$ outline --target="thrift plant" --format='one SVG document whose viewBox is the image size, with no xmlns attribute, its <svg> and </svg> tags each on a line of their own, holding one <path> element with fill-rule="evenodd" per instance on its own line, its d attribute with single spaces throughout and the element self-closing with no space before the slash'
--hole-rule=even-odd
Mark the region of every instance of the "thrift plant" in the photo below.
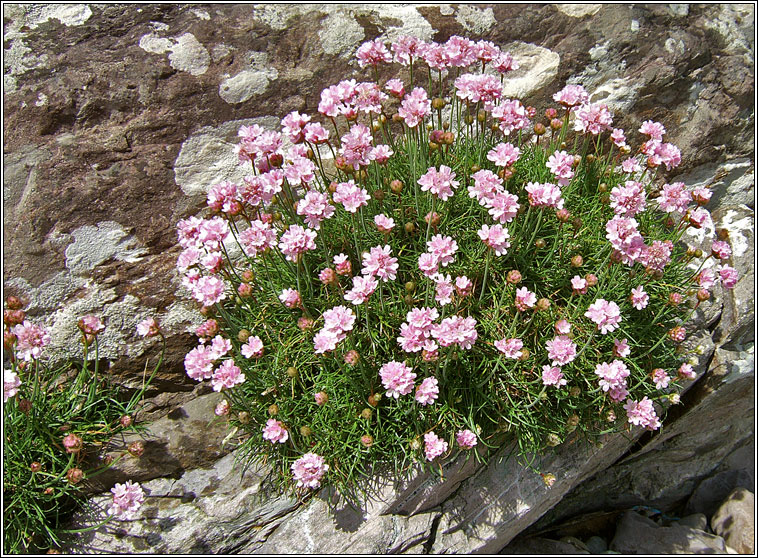
<svg viewBox="0 0 758 558">
<path fill-rule="evenodd" d="M 85 504 L 88 481 L 116 463 L 103 453 L 115 435 L 142 430 L 134 418 L 146 389 L 160 365 L 160 361 L 138 391 L 126 399 L 100 369 L 98 353 L 98 334 L 106 327 L 97 316 L 87 315 L 78 321 L 84 353 L 82 362 L 51 363 L 44 359 L 44 348 L 51 342 L 47 329 L 28 321 L 19 299 L 9 296 L 4 313 L 4 345 L 6 364 L 4 372 L 3 511 L 4 551 L 8 553 L 38 553 L 59 548 L 74 531 L 61 528 L 73 511 Z M 144 493 L 138 484 L 127 481 L 126 485 L 116 484 L 113 490 L 113 502 L 104 521 L 85 530 L 98 528 L 113 517 L 126 518 L 134 516 L 144 499 Z M 154 319 L 147 319 L 137 327 L 142 336 L 163 336 Z M 137 441 L 122 454 L 140 456 L 144 448 Z"/>
<path fill-rule="evenodd" d="M 566 85 L 541 111 L 504 96 L 503 84 L 519 63 L 493 43 L 454 36 L 442 45 L 405 36 L 388 46 L 380 40 L 365 43 L 357 51 L 358 64 L 370 74 L 366 81 L 345 80 L 322 91 L 317 114 L 289 113 L 278 131 L 243 125 L 235 152 L 247 174 L 240 183 L 209 184 L 207 218 L 191 217 L 177 223 L 181 250 L 177 263 L 184 284 L 209 318 L 197 331 L 200 343 L 185 356 L 186 374 L 226 394 L 216 412 L 248 437 L 243 444 L 249 459 L 266 461 L 281 473 L 282 483 L 302 490 L 319 488 L 325 481 L 349 491 L 357 479 L 384 465 L 400 474 L 416 461 L 435 469 L 441 460 L 515 439 L 524 458 L 559 444 L 574 431 L 588 438 L 637 426 L 656 431 L 667 404 L 678 402 L 682 383 L 692 379 L 697 356 L 680 348 L 688 334 L 687 321 L 715 284 L 731 289 L 737 279 L 725 233 L 701 247 L 685 245 L 684 231 L 711 226 L 707 187 L 689 191 L 682 182 L 666 183 L 665 173 L 681 163 L 680 149 L 665 141 L 663 124 L 646 120 L 636 132 L 615 128 L 609 107 L 592 101 L 581 85 Z M 379 80 L 379 67 L 399 63 L 400 78 Z"/>
</svg>

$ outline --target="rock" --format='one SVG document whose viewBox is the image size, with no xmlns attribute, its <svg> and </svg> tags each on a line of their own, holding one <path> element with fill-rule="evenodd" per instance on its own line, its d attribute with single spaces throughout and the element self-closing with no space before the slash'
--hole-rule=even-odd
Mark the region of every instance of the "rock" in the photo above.
<svg viewBox="0 0 758 558">
<path fill-rule="evenodd" d="M 604 552 L 609 549 L 606 540 L 598 536 L 593 536 L 585 541 L 585 545 L 591 554 L 599 554 Z"/>
<path fill-rule="evenodd" d="M 623 554 L 704 554 L 727 553 L 723 538 L 681 525 L 674 525 L 666 527 L 660 527 L 655 522 L 636 513 L 630 511 L 625 513 L 620 517 L 615 536 L 611 542 L 610 549 Z"/>
<path fill-rule="evenodd" d="M 708 531 L 708 520 L 704 513 L 696 513 L 683 517 L 674 523 L 691 528 L 698 530 L 706 532 Z"/>
<path fill-rule="evenodd" d="M 743 488 L 736 488 L 721 505 L 711 519 L 712 528 L 714 533 L 723 537 L 727 545 L 741 554 L 753 554 L 755 549 L 754 545 L 755 533 L 755 500 L 753 492 Z"/>
<path fill-rule="evenodd" d="M 540 555 L 544 556 L 568 554 L 591 554 L 587 549 L 579 549 L 575 546 L 567 542 L 561 541 L 557 541 L 540 537 L 528 537 L 530 538 L 516 539 L 510 543 L 497 554 L 504 555 Z"/>
<path fill-rule="evenodd" d="M 701 481 L 688 499 L 684 513 L 701 513 L 707 516 L 712 516 L 717 510 L 720 504 L 737 488 L 741 487 L 750 490 L 754 489 L 754 483 L 747 470 L 742 469 L 719 472 Z"/>
</svg>

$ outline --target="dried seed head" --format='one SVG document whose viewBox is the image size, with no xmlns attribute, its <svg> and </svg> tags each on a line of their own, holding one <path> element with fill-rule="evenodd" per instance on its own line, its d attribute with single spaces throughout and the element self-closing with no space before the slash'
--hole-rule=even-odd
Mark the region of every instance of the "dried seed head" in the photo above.
<svg viewBox="0 0 758 558">
<path fill-rule="evenodd" d="M 571 258 L 571 266 L 577 268 L 582 266 L 583 264 L 583 259 L 581 255 L 576 255 Z"/>
<path fill-rule="evenodd" d="M 373 413 L 372 409 L 368 408 L 364 408 L 361 412 L 360 415 L 362 419 L 369 420 L 373 417 Z"/>
<path fill-rule="evenodd" d="M 551 302 L 546 298 L 541 298 L 537 301 L 536 306 L 537 310 L 544 311 L 548 310 L 551 306 Z"/>
<path fill-rule="evenodd" d="M 237 337 L 240 342 L 242 343 L 246 343 L 249 339 L 251 335 L 250 331 L 246 329 L 241 329 L 238 333 Z"/>
<path fill-rule="evenodd" d="M 143 455 L 145 450 L 144 445 L 141 441 L 134 441 L 127 446 L 127 450 L 132 456 L 136 457 L 140 457 Z"/>
<path fill-rule="evenodd" d="M 279 408 L 277 404 L 273 404 L 269 406 L 268 411 L 269 415 L 272 416 L 276 416 L 279 412 Z"/>
<path fill-rule="evenodd" d="M 287 368 L 285 372 L 288 377 L 293 379 L 297 378 L 298 374 L 298 372 L 296 368 L 291 366 Z"/>
<path fill-rule="evenodd" d="M 312 429 L 307 426 L 301 426 L 299 430 L 301 435 L 306 438 L 311 436 L 312 434 Z"/>
<path fill-rule="evenodd" d="M 84 478 L 84 474 L 82 470 L 78 468 L 72 468 L 68 470 L 66 477 L 69 483 L 72 484 L 77 484 Z"/>
<path fill-rule="evenodd" d="M 372 436 L 368 435 L 363 435 L 361 438 L 361 443 L 364 447 L 368 448 L 372 446 L 374 442 L 374 440 Z"/>
</svg>

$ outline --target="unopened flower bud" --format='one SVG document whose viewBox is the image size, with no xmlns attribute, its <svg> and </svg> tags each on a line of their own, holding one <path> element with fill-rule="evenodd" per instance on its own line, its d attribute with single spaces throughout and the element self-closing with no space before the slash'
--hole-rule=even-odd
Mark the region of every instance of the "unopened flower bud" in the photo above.
<svg viewBox="0 0 758 558">
<path fill-rule="evenodd" d="M 474 174 L 480 171 L 481 169 L 481 167 L 479 165 L 475 164 L 473 165 L 472 165 L 470 170 L 471 174 Z"/>
<path fill-rule="evenodd" d="M 3 314 L 3 320 L 6 325 L 10 327 L 20 324 L 25 320 L 26 316 L 25 312 L 21 310 L 16 310 L 6 309 Z"/>
<path fill-rule="evenodd" d="M 530 354 L 530 352 L 528 348 L 525 347 L 521 349 L 521 355 L 518 360 L 521 361 L 525 361 L 529 358 Z"/>
<path fill-rule="evenodd" d="M 567 420 L 567 432 L 573 432 L 579 424 L 580 420 L 579 416 L 576 414 L 572 414 Z"/>
<path fill-rule="evenodd" d="M 255 273 L 251 270 L 246 270 L 242 272 L 241 276 L 244 281 L 248 283 L 249 283 L 253 282 L 255 278 Z"/>
<path fill-rule="evenodd" d="M 469 114 L 465 114 L 467 115 L 464 118 L 464 122 L 468 125 L 472 124 L 474 120 L 474 119 L 473 115 Z"/>
<path fill-rule="evenodd" d="M 382 396 L 380 393 L 375 393 L 368 396 L 368 402 L 371 406 L 376 407 L 381 400 Z"/>
<path fill-rule="evenodd" d="M 699 289 L 697 292 L 696 296 L 698 301 L 702 302 L 706 301 L 710 299 L 710 292 L 706 289 Z"/>
<path fill-rule="evenodd" d="M 72 484 L 77 484 L 84 478 L 84 474 L 82 470 L 78 468 L 72 468 L 68 470 L 66 477 L 69 483 Z"/>
<path fill-rule="evenodd" d="M 607 184 L 605 183 L 600 183 L 598 186 L 598 191 L 602 193 L 606 193 L 608 190 Z"/>
<path fill-rule="evenodd" d="M 373 413 L 372 409 L 368 408 L 364 408 L 361 412 L 360 415 L 362 419 L 369 420 L 373 417 Z"/>
<path fill-rule="evenodd" d="M 668 303 L 673 306 L 677 306 L 682 303 L 683 298 L 681 294 L 677 292 L 673 292 L 669 294 Z"/>
<path fill-rule="evenodd" d="M 572 225 L 575 230 L 579 230 L 583 226 L 583 222 L 581 218 L 577 217 L 573 219 L 572 224 Z"/>
<path fill-rule="evenodd" d="M 306 316 L 302 316 L 298 319 L 297 324 L 298 328 L 303 331 L 307 331 L 313 328 L 314 320 Z"/>
<path fill-rule="evenodd" d="M 444 99 L 437 97 L 432 100 L 432 107 L 436 110 L 441 110 L 445 105 L 446 104 Z"/>
<path fill-rule="evenodd" d="M 240 342 L 242 343 L 246 343 L 250 337 L 251 335 L 250 331 L 246 329 L 241 329 L 238 333 L 237 337 Z"/>
<path fill-rule="evenodd" d="M 301 435 L 306 438 L 311 436 L 312 435 L 312 431 L 310 427 L 306 426 L 301 426 L 299 430 Z"/>
<path fill-rule="evenodd" d="M 559 221 L 563 223 L 567 223 L 570 220 L 571 216 L 570 212 L 564 208 L 556 211 L 556 216 Z"/>
<path fill-rule="evenodd" d="M 242 298 L 247 298 L 251 296 L 252 292 L 252 288 L 249 284 L 245 283 L 241 283 L 238 287 L 237 291 L 238 291 L 239 296 Z"/>
<path fill-rule="evenodd" d="M 78 453 L 82 449 L 83 445 L 82 439 L 78 436 L 72 433 L 65 436 L 63 440 L 63 445 L 67 453 Z"/>
<path fill-rule="evenodd" d="M 522 279 L 521 273 L 517 270 L 512 270 L 508 272 L 506 277 L 506 281 L 511 284 L 515 285 L 520 283 Z"/>
<path fill-rule="evenodd" d="M 552 118 L 550 122 L 550 126 L 552 130 L 556 131 L 561 129 L 563 124 L 562 120 L 556 118 Z"/>
<path fill-rule="evenodd" d="M 570 390 L 569 391 L 569 395 L 573 397 L 578 397 L 581 393 L 581 389 L 577 386 L 572 386 Z"/>
<path fill-rule="evenodd" d="M 545 134 L 546 130 L 545 125 L 539 122 L 534 125 L 534 131 L 535 135 L 540 136 Z"/>
<path fill-rule="evenodd" d="M 269 406 L 268 410 L 268 414 L 271 416 L 276 416 L 279 412 L 279 408 L 277 404 L 273 404 Z"/>
<path fill-rule="evenodd" d="M 228 401 L 224 399 L 215 406 L 214 413 L 217 416 L 227 416 L 230 411 L 230 405 Z"/>
<path fill-rule="evenodd" d="M 327 403 L 329 398 L 327 393 L 320 391 L 321 392 L 317 392 L 314 396 L 315 401 L 318 406 L 322 406 L 326 404 Z"/>
<path fill-rule="evenodd" d="M 414 223 L 410 222 L 406 222 L 404 225 L 404 229 L 407 234 L 411 234 L 415 231 L 415 227 Z"/>
<path fill-rule="evenodd" d="M 556 109 L 552 107 L 550 107 L 545 110 L 545 114 L 546 118 L 551 119 L 556 118 L 558 113 Z"/>
<path fill-rule="evenodd" d="M 561 443 L 561 439 L 558 435 L 554 433 L 551 433 L 547 435 L 546 443 L 548 446 L 553 447 L 557 446 Z"/>
<path fill-rule="evenodd" d="M 416 283 L 412 281 L 410 281 L 405 283 L 405 289 L 407 293 L 412 293 L 415 291 L 416 287 Z"/>
<path fill-rule="evenodd" d="M 403 117 L 400 115 L 396 113 L 394 115 L 393 113 L 392 120 L 395 122 L 400 123 L 404 121 Z"/>
<path fill-rule="evenodd" d="M 697 345 L 694 350 L 695 353 L 699 355 L 703 355 L 705 352 L 705 347 L 702 345 Z"/>
<path fill-rule="evenodd" d="M 28 414 L 32 407 L 32 403 L 29 399 L 20 398 L 17 404 L 20 411 L 25 414 Z"/>
<path fill-rule="evenodd" d="M 485 122 L 487 114 L 485 110 L 481 109 L 480 109 L 477 114 L 477 118 L 478 122 L 482 123 Z"/>
<path fill-rule="evenodd" d="M 363 435 L 361 438 L 361 443 L 364 447 L 369 448 L 373 445 L 374 441 L 373 437 L 369 435 Z"/>
<path fill-rule="evenodd" d="M 140 441 L 134 441 L 127 446 L 127 450 L 132 456 L 137 457 L 141 457 L 144 453 L 145 449 L 143 443 Z"/>
<path fill-rule="evenodd" d="M 344 356 L 344 362 L 350 365 L 353 366 L 357 365 L 360 359 L 360 356 L 357 350 L 351 348 Z"/>
<path fill-rule="evenodd" d="M 372 194 L 373 199 L 374 199 L 380 202 L 384 200 L 385 199 L 385 195 L 384 191 L 380 189 L 376 189 Z"/>
<path fill-rule="evenodd" d="M 548 310 L 549 309 L 551 305 L 550 301 L 546 298 L 541 298 L 537 301 L 536 306 L 537 310 L 544 311 Z"/>
<path fill-rule="evenodd" d="M 439 224 L 441 217 L 437 212 L 431 212 L 426 215 L 424 219 L 427 224 L 431 224 L 432 227 L 436 229 Z"/>
<path fill-rule="evenodd" d="M 54 491 L 53 487 L 48 487 L 42 492 L 46 495 L 51 495 L 55 492 Z"/>
<path fill-rule="evenodd" d="M 702 257 L 703 256 L 703 252 L 702 249 L 699 248 L 695 250 L 695 257 L 698 258 Z"/>
<path fill-rule="evenodd" d="M 6 301 L 6 305 L 8 309 L 13 310 L 20 310 L 24 307 L 21 301 L 18 297 L 10 295 L 12 296 L 7 297 Z"/>
<path fill-rule="evenodd" d="M 535 247 L 538 249 L 544 249 L 546 245 L 546 241 L 544 239 L 540 238 L 535 241 Z"/>
<path fill-rule="evenodd" d="M 583 264 L 583 259 L 581 255 L 576 255 L 571 258 L 571 266 L 577 268 L 582 266 Z"/>
<path fill-rule="evenodd" d="M 288 367 L 285 372 L 287 376 L 293 379 L 297 378 L 298 374 L 298 372 L 296 368 L 292 367 Z"/>
<path fill-rule="evenodd" d="M 40 462 L 35 461 L 30 464 L 30 470 L 34 473 L 40 472 L 42 470 L 42 466 Z"/>
<path fill-rule="evenodd" d="M 120 424 L 123 428 L 127 428 L 133 424 L 133 420 L 131 416 L 129 415 L 124 415 L 120 418 L 119 422 Z"/>
<path fill-rule="evenodd" d="M 686 330 L 681 326 L 676 326 L 670 330 L 668 334 L 671 340 L 677 343 L 683 342 L 686 337 Z"/>
<path fill-rule="evenodd" d="M 439 149 L 439 144 L 434 142 L 432 142 L 430 141 L 428 145 L 429 145 L 430 150 L 434 151 L 438 149 Z"/>
<path fill-rule="evenodd" d="M 249 413 L 245 411 L 240 411 L 242 412 L 239 412 L 237 417 L 239 422 L 242 424 L 246 424 L 249 423 L 250 419 Z"/>
</svg>

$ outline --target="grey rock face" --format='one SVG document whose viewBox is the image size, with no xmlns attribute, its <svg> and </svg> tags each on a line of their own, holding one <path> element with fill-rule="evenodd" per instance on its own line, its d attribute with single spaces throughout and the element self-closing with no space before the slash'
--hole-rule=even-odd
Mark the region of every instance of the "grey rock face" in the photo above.
<svg viewBox="0 0 758 558">
<path fill-rule="evenodd" d="M 653 521 L 638 514 L 630 511 L 620 517 L 615 536 L 610 545 L 610 549 L 625 554 L 723 554 L 727 552 L 723 538 L 695 529 L 680 525 L 662 527 Z"/>
<path fill-rule="evenodd" d="M 736 488 L 721 505 L 711 519 L 711 523 L 714 533 L 724 538 L 726 544 L 741 554 L 754 554 L 755 528 L 755 500 L 753 492 L 743 488 Z"/>
</svg>

